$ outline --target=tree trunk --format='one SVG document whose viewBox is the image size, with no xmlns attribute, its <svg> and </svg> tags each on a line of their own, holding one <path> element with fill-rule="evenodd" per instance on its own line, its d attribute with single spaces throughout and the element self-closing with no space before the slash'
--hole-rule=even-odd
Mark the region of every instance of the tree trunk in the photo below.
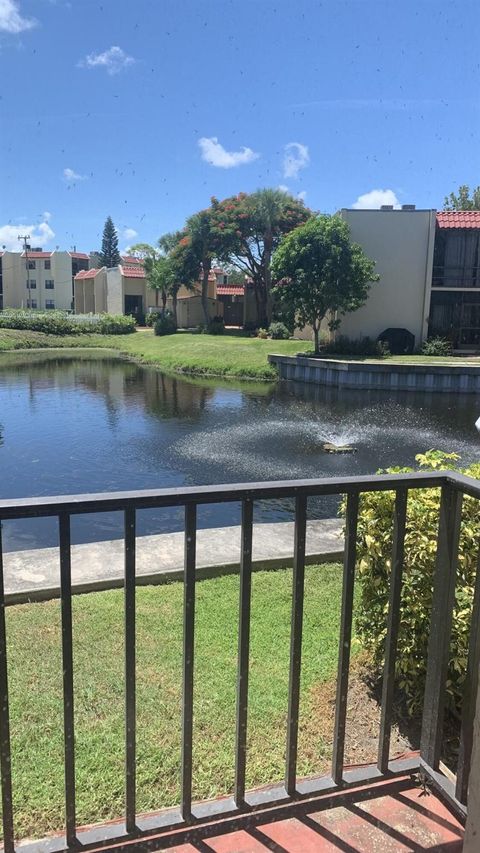
<svg viewBox="0 0 480 853">
<path fill-rule="evenodd" d="M 211 263 L 210 259 L 205 259 L 202 263 L 203 272 L 202 279 L 201 300 L 205 323 L 206 327 L 208 327 L 210 322 L 208 299 L 208 290 L 209 276 L 211 267 Z"/>
<path fill-rule="evenodd" d="M 165 290 L 163 288 L 162 291 L 162 314 L 165 315 L 166 310 L 167 294 Z"/>
<path fill-rule="evenodd" d="M 264 309 L 266 326 L 268 329 L 271 319 L 271 307 L 270 303 L 271 291 L 271 266 L 272 246 L 273 242 L 270 234 L 266 234 L 264 241 Z"/>
<path fill-rule="evenodd" d="M 262 328 L 268 329 L 269 324 L 268 309 L 268 299 L 266 289 L 263 281 L 258 288 L 258 295 L 259 323 Z"/>
<path fill-rule="evenodd" d="M 158 307 L 158 288 L 155 288 L 155 307 Z"/>
<path fill-rule="evenodd" d="M 319 353 L 319 325 L 320 325 L 318 321 L 314 321 L 313 327 L 314 337 L 314 349 L 315 353 Z"/>
<path fill-rule="evenodd" d="M 179 292 L 175 291 L 172 295 L 172 312 L 175 324 L 178 328 L 177 306 L 178 308 L 178 293 Z"/>
</svg>

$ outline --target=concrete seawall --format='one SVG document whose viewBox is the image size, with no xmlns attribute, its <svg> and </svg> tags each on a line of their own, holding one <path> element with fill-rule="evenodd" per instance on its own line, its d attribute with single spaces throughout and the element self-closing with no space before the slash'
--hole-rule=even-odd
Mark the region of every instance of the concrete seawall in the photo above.
<svg viewBox="0 0 480 853">
<path fill-rule="evenodd" d="M 365 361 L 344 361 L 331 359 L 276 355 L 272 354 L 268 360 L 277 367 L 281 379 L 334 387 L 396 391 L 420 391 L 446 393 L 480 393 L 480 365 L 442 365 L 398 364 L 394 362 L 376 363 Z"/>
<path fill-rule="evenodd" d="M 43 548 L 31 550 L 4 552 L 4 578 L 6 604 L 12 604 L 56 598 L 60 597 L 59 576 L 59 548 Z M 124 544 L 122 539 L 71 546 L 72 590 L 76 593 L 122 587 L 123 581 Z M 169 533 L 136 537 L 136 576 L 138 585 L 158 584 L 179 580 L 183 577 L 184 533 Z M 231 526 L 220 528 L 197 530 L 197 578 L 205 578 L 239 572 L 241 526 Z M 294 530 L 293 522 L 255 524 L 253 530 L 252 558 L 254 570 L 281 568 L 292 565 Z M 343 551 L 342 522 L 334 518 L 307 521 L 306 552 L 306 563 L 312 563 L 342 559 Z"/>
</svg>

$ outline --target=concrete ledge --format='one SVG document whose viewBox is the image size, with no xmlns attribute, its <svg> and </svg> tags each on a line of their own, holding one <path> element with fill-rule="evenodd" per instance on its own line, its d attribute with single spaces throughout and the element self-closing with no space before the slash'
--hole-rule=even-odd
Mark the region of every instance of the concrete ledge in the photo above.
<svg viewBox="0 0 480 853">
<path fill-rule="evenodd" d="M 291 380 L 327 386 L 360 389 L 415 391 L 454 393 L 480 393 L 480 365 L 453 365 L 399 364 L 394 362 L 376 363 L 365 361 L 348 361 L 300 356 L 289 356 L 270 354 L 268 358 L 277 368 L 281 379 Z"/>
<path fill-rule="evenodd" d="M 5 603 L 9 605 L 60 598 L 58 547 L 4 553 Z M 123 587 L 123 539 L 72 546 L 72 593 L 77 594 Z M 137 537 L 136 585 L 163 584 L 183 580 L 183 532 Z M 239 572 L 241 526 L 224 527 L 197 531 L 197 579 L 206 579 Z M 294 522 L 254 524 L 252 553 L 253 571 L 272 570 L 292 566 Z M 307 521 L 306 564 L 341 560 L 343 556 L 342 522 L 337 519 Z"/>
</svg>

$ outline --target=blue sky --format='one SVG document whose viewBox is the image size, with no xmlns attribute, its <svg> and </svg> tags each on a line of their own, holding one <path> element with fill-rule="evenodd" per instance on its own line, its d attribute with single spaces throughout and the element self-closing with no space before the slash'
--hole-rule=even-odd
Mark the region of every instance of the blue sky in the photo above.
<svg viewBox="0 0 480 853">
<path fill-rule="evenodd" d="M 420 207 L 441 207 L 444 195 L 462 183 L 479 184 L 480 72 L 478 45 L 480 10 L 476 0 L 216 0 L 0 0 L 0 245 L 16 246 L 18 234 L 28 229 L 37 245 L 88 250 L 98 247 L 105 217 L 111 214 L 118 229 L 122 249 L 134 240 L 152 241 L 165 231 L 181 227 L 187 215 L 207 205 L 212 194 L 220 197 L 265 186 L 283 186 L 303 196 L 311 208 L 328 212 L 357 203 L 372 207 L 383 201 L 416 203 Z"/>
</svg>

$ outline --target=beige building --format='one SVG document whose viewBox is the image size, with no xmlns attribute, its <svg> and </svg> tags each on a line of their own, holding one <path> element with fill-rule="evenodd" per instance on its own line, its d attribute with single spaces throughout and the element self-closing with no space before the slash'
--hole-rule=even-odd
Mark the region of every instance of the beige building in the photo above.
<svg viewBox="0 0 480 853">
<path fill-rule="evenodd" d="M 98 269 L 82 270 L 75 276 L 75 313 L 94 313 L 129 314 L 141 321 L 148 312 L 159 308 L 159 293 L 151 289 L 147 285 L 145 274 L 141 260 L 134 257 L 123 257 L 121 265 L 108 269 L 104 267 Z M 195 327 L 203 322 L 203 311 L 201 301 L 201 285 L 197 282 L 191 291 L 183 286 L 178 290 L 177 313 L 179 327 L 186 328 Z M 212 271 L 209 281 L 208 297 L 211 317 L 223 315 L 223 308 L 217 297 L 217 273 Z M 167 308 L 172 309 L 172 301 L 170 297 L 167 301 Z"/>
<path fill-rule="evenodd" d="M 429 337 L 441 336 L 450 340 L 455 349 L 469 351 L 480 349 L 480 211 L 454 211 L 416 210 L 413 205 L 404 205 L 399 211 L 385 205 L 378 210 L 342 209 L 339 214 L 349 225 L 352 240 L 360 244 L 369 258 L 375 261 L 380 280 L 372 285 L 365 305 L 342 318 L 339 329 L 331 334 L 325 321 L 322 325 L 323 332 L 331 337 L 342 335 L 354 340 L 367 336 L 375 340 L 388 328 L 406 329 L 414 336 L 416 349 Z M 306 327 L 295 335 L 305 339 L 311 339 L 311 329 Z"/>
<path fill-rule="evenodd" d="M 89 257 L 86 253 L 59 251 L 32 250 L 23 253 L 7 251 L 0 253 L 0 308 L 23 308 L 73 310 L 74 276 L 82 269 L 88 269 Z"/>
</svg>

